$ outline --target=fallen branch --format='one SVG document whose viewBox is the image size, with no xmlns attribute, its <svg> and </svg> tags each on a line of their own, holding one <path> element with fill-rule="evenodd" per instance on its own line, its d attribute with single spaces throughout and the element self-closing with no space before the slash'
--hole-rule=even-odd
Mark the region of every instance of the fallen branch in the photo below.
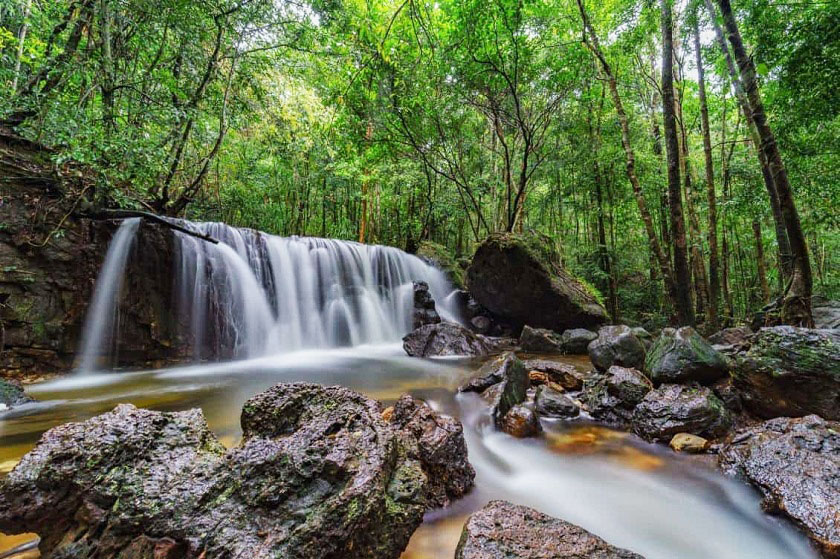
<svg viewBox="0 0 840 559">
<path fill-rule="evenodd" d="M 214 244 L 219 244 L 218 240 L 208 235 L 193 231 L 179 225 L 165 218 L 150 212 L 134 210 L 104 209 L 83 214 L 84 217 L 96 220 L 123 219 L 136 217 L 148 220 L 169 228 L 180 232 Z"/>
</svg>

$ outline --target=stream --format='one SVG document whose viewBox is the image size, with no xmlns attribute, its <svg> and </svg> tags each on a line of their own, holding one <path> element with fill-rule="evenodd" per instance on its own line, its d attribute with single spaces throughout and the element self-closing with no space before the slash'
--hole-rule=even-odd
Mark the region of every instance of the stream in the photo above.
<svg viewBox="0 0 840 559">
<path fill-rule="evenodd" d="M 544 420 L 545 435 L 537 439 L 519 440 L 492 429 L 486 403 L 475 394 L 457 394 L 457 386 L 481 364 L 475 360 L 447 359 L 424 360 L 406 357 L 399 344 L 375 344 L 343 349 L 304 350 L 245 360 L 138 372 L 77 374 L 29 386 L 27 392 L 39 401 L 0 414 L 0 475 L 6 474 L 47 428 L 69 421 L 80 421 L 106 411 L 123 402 L 166 412 L 201 407 L 211 428 L 225 445 L 235 445 L 240 437 L 239 414 L 245 399 L 279 382 L 303 381 L 347 386 L 389 404 L 405 391 L 425 400 L 435 408 L 462 419 L 470 458 L 477 472 L 475 489 L 465 498 L 442 510 L 431 511 L 412 539 L 402 559 L 452 559 L 465 517 L 492 499 L 505 499 L 580 525 L 617 546 L 628 548 L 650 559 L 803 559 L 815 557 L 804 537 L 787 524 L 761 513 L 758 495 L 742 482 L 726 478 L 705 463 L 676 454 L 666 447 L 647 444 L 635 437 L 581 421 L 552 423 Z M 556 357 L 587 371 L 590 363 L 586 357 Z M 0 537 L 0 551 L 22 541 Z"/>
</svg>

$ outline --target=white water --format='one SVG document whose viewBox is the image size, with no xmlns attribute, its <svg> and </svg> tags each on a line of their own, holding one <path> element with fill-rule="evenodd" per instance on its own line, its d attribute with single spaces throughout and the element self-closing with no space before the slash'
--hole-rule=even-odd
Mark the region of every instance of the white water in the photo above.
<svg viewBox="0 0 840 559">
<path fill-rule="evenodd" d="M 398 342 L 411 328 L 413 298 L 412 281 L 425 281 L 437 303 L 437 309 L 443 320 L 460 321 L 452 295 L 453 288 L 441 271 L 396 248 L 327 239 L 296 237 L 285 238 L 217 223 L 178 222 L 183 226 L 220 240 L 215 244 L 175 231 L 176 244 L 173 285 L 182 338 L 188 342 L 195 360 L 214 360 L 251 358 L 311 348 L 327 348 Z M 117 313 L 122 280 L 139 220 L 127 220 L 121 225 L 110 246 L 97 284 L 95 297 L 86 322 L 80 371 L 92 371 L 118 348 L 120 326 L 113 318 Z"/>
<path fill-rule="evenodd" d="M 93 299 L 88 311 L 82 337 L 81 358 L 78 369 L 85 372 L 94 370 L 102 359 L 116 350 L 116 341 L 115 334 L 119 328 L 118 304 L 122 288 L 126 263 L 140 223 L 140 218 L 132 218 L 124 221 L 115 234 L 107 252 L 102 269 L 96 282 Z"/>
</svg>

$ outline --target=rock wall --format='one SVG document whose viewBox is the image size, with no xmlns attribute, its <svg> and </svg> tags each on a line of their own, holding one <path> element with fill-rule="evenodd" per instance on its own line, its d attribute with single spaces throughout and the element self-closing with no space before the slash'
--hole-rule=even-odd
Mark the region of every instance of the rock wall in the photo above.
<svg viewBox="0 0 840 559">
<path fill-rule="evenodd" d="M 113 222 L 97 221 L 77 217 L 95 182 L 78 170 L 52 166 L 49 153 L 39 146 L 0 132 L 0 222 L 0 376 L 13 378 L 65 372 L 71 368 L 79 346 L 85 315 L 99 269 L 116 226 Z M 175 339 L 174 317 L 169 310 L 172 293 L 172 235 L 168 230 L 143 223 L 129 265 L 120 315 L 124 335 L 119 354 L 120 365 L 143 365 L 176 359 L 184 352 Z"/>
</svg>

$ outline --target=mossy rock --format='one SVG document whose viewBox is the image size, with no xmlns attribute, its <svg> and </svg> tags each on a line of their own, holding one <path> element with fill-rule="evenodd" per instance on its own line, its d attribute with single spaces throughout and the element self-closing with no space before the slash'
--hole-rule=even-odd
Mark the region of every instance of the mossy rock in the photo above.
<svg viewBox="0 0 840 559">
<path fill-rule="evenodd" d="M 0 410 L 4 407 L 9 408 L 31 401 L 31 400 L 24 392 L 22 387 L 16 382 L 0 379 Z"/>
<path fill-rule="evenodd" d="M 832 420 L 840 420 L 840 330 L 796 328 L 786 325 L 768 328 L 763 328 L 753 337 L 750 349 L 738 359 L 733 374 L 734 385 L 741 394 L 744 405 L 750 411 L 765 419 L 782 416 L 797 417 L 813 414 Z"/>
<path fill-rule="evenodd" d="M 458 262 L 452 253 L 444 246 L 431 241 L 422 241 L 419 245 L 416 254 L 418 257 L 440 269 L 457 288 L 463 289 L 465 285 L 464 276 L 464 269 Z"/>
<path fill-rule="evenodd" d="M 691 327 L 683 327 L 678 330 L 666 329 L 648 350 L 645 361 L 645 370 L 655 384 L 670 383 L 684 383 L 694 381 L 709 385 L 727 374 L 728 368 L 725 358 L 717 351 Z"/>
<path fill-rule="evenodd" d="M 607 321 L 607 314 L 595 291 L 563 268 L 559 257 L 550 238 L 537 234 L 496 233 L 490 236 L 480 244 L 467 271 L 467 282 L 470 292 L 477 301 L 495 315 L 509 321 L 518 329 L 527 324 L 533 327 L 551 329 L 559 332 L 576 327 L 593 328 Z"/>
</svg>

